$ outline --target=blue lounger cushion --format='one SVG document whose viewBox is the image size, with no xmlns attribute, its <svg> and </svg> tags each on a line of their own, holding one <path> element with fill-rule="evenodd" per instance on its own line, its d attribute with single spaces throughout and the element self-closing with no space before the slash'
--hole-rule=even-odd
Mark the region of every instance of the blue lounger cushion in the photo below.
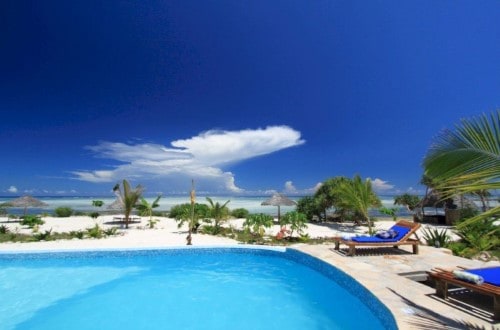
<svg viewBox="0 0 500 330">
<path fill-rule="evenodd" d="M 480 276 L 484 279 L 484 282 L 492 285 L 499 286 L 500 286 L 500 267 L 496 266 L 498 267 L 494 267 L 475 269 L 467 269 L 466 271 L 469 273 L 474 274 Z"/>
<path fill-rule="evenodd" d="M 382 238 L 375 236 L 367 236 L 353 237 L 352 240 L 353 241 L 361 243 L 384 243 L 397 242 L 401 240 L 410 230 L 410 228 L 402 226 L 395 225 L 390 228 L 390 229 L 395 231 L 399 234 L 395 237 L 391 238 Z"/>
</svg>

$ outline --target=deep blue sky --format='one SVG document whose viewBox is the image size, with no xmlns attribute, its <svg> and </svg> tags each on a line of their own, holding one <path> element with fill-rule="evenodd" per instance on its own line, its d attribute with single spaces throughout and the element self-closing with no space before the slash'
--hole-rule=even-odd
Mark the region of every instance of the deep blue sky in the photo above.
<svg viewBox="0 0 500 330">
<path fill-rule="evenodd" d="M 500 1 L 414 1 L 258 0 L 100 1 L 87 0 L 35 1 L 9 0 L 0 2 L 0 151 L 0 194 L 107 195 L 115 183 L 124 178 L 145 186 L 150 193 L 188 192 L 193 177 L 199 190 L 211 193 L 258 193 L 271 190 L 302 193 L 310 191 L 320 182 L 337 175 L 370 177 L 382 194 L 421 191 L 422 159 L 438 131 L 452 127 L 462 119 L 493 111 L 500 106 Z"/>
</svg>

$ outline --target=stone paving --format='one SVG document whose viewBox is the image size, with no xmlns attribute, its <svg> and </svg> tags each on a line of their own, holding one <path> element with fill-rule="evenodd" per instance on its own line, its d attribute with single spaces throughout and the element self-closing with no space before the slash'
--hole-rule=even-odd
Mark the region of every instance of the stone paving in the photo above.
<svg viewBox="0 0 500 330">
<path fill-rule="evenodd" d="M 435 296 L 435 291 L 432 287 L 407 278 L 398 274 L 412 272 L 424 272 L 435 267 L 450 269 L 460 266 L 468 268 L 476 268 L 500 265 L 500 262 L 485 262 L 452 256 L 449 250 L 425 246 L 420 246 L 420 251 L 418 255 L 411 254 L 411 247 L 403 247 L 397 250 L 392 248 L 375 248 L 364 251 L 357 251 L 358 255 L 351 257 L 346 256 L 341 244 L 341 251 L 336 251 L 333 244 L 315 245 L 300 244 L 292 247 L 328 262 L 354 278 L 367 288 L 387 306 L 396 318 L 399 329 L 500 329 L 500 323 L 492 320 L 493 298 L 488 296 L 472 295 L 475 300 L 474 305 L 462 304 L 460 299 L 452 299 L 445 301 Z"/>
</svg>

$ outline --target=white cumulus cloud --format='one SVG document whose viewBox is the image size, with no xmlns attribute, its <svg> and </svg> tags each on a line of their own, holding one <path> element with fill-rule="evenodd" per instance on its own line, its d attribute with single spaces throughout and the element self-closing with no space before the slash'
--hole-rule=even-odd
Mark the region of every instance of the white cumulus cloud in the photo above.
<svg viewBox="0 0 500 330">
<path fill-rule="evenodd" d="M 17 187 L 13 186 L 11 186 L 6 190 L 10 193 L 17 193 L 18 191 Z"/>
<path fill-rule="evenodd" d="M 294 194 L 298 192 L 297 188 L 294 186 L 292 181 L 287 181 L 286 183 L 285 181 L 285 185 L 284 192 L 287 194 Z"/>
<path fill-rule="evenodd" d="M 202 189 L 217 191 L 242 192 L 241 188 L 236 185 L 233 173 L 224 171 L 221 166 L 276 152 L 283 149 L 300 145 L 304 143 L 299 132 L 287 126 L 272 126 L 262 129 L 248 129 L 237 131 L 221 131 L 211 130 L 190 138 L 171 141 L 171 147 L 152 143 L 132 144 L 104 141 L 94 146 L 85 147 L 97 157 L 115 160 L 122 163 L 111 168 L 91 170 L 76 170 L 71 172 L 75 179 L 90 182 L 114 182 L 123 178 L 143 180 L 156 179 L 162 179 L 174 188 L 177 184 L 193 178 L 197 180 L 197 185 Z"/>
<path fill-rule="evenodd" d="M 390 182 L 386 181 L 376 178 L 375 179 L 371 179 L 372 187 L 375 191 L 385 191 L 390 190 L 394 188 L 394 185 L 388 183 Z"/>
</svg>

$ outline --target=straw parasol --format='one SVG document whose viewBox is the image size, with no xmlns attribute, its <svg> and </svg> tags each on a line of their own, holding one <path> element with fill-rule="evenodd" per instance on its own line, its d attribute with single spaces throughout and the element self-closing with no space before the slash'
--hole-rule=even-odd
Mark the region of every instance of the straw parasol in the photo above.
<svg viewBox="0 0 500 330">
<path fill-rule="evenodd" d="M 266 205 L 277 206 L 278 208 L 278 222 L 280 219 L 280 206 L 293 206 L 297 204 L 296 202 L 290 199 L 284 195 L 279 193 L 274 193 L 271 198 L 268 199 L 261 203 L 261 205 Z"/>
<path fill-rule="evenodd" d="M 15 207 L 24 208 L 24 215 L 26 215 L 27 209 L 29 207 L 44 207 L 49 205 L 31 196 L 26 195 L 28 196 L 23 196 L 12 200 L 3 204 L 3 206 L 8 207 Z"/>
<path fill-rule="evenodd" d="M 113 203 L 109 204 L 107 208 L 111 210 L 122 210 L 124 209 L 124 205 L 123 201 L 119 198 L 117 198 Z"/>
</svg>

